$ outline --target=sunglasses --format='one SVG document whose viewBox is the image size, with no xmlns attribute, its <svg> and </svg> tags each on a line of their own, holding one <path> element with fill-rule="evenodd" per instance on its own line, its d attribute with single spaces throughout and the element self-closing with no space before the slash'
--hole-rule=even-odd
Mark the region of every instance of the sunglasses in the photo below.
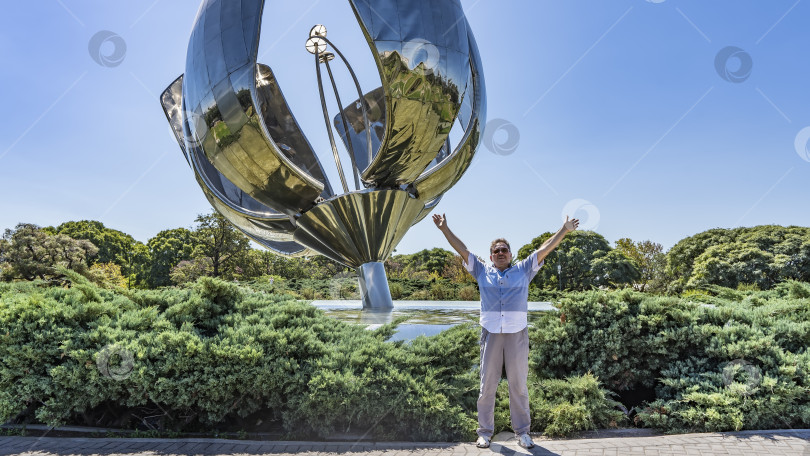
<svg viewBox="0 0 810 456">
<path fill-rule="evenodd" d="M 493 249 L 491 253 L 494 254 L 505 253 L 509 253 L 509 249 L 504 247 L 500 248 Z"/>
</svg>

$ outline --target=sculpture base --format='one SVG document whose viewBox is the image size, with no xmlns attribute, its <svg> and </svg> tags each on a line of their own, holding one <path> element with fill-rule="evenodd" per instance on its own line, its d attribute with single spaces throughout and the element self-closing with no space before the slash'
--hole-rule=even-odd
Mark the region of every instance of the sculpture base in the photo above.
<svg viewBox="0 0 810 456">
<path fill-rule="evenodd" d="M 383 262 L 370 262 L 361 265 L 358 269 L 359 285 L 363 309 L 393 309 L 393 304 Z"/>
</svg>

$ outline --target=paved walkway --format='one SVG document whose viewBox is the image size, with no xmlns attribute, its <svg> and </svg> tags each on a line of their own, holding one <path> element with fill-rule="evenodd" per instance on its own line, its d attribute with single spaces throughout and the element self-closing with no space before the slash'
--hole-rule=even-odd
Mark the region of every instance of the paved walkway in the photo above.
<svg viewBox="0 0 810 456">
<path fill-rule="evenodd" d="M 617 437 L 607 434 L 601 438 L 554 440 L 536 439 L 537 446 L 530 451 L 519 447 L 514 437 L 509 438 L 503 434 L 496 436 L 490 449 L 482 450 L 469 443 L 410 443 L 385 442 L 375 443 L 295 442 L 204 439 L 73 438 L 45 437 L 0 437 L 0 455 L 58 455 L 62 456 L 73 455 L 89 456 L 94 455 L 168 456 L 173 455 L 283 455 L 287 454 L 308 455 L 324 455 L 341 454 L 354 456 L 475 455 L 501 454 L 506 455 L 526 454 L 541 455 L 613 455 L 617 456 L 666 455 L 757 455 L 810 456 L 810 429 L 803 430 L 751 431 L 729 433 L 687 434 L 664 436 L 643 436 Z"/>
</svg>

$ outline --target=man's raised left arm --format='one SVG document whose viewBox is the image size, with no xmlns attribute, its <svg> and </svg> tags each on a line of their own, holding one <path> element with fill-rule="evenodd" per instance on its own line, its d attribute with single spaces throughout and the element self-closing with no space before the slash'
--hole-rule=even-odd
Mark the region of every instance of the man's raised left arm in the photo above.
<svg viewBox="0 0 810 456">
<path fill-rule="evenodd" d="M 570 221 L 567 215 L 566 220 L 563 226 L 550 238 L 539 247 L 537 251 L 537 260 L 538 264 L 559 245 L 567 233 L 576 230 L 579 224 L 579 219 L 571 219 Z"/>
</svg>

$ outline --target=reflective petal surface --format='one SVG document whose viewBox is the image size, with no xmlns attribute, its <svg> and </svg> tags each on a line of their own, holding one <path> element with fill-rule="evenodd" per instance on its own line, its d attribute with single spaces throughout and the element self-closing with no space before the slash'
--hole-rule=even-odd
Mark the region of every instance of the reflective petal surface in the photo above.
<svg viewBox="0 0 810 456">
<path fill-rule="evenodd" d="M 365 93 L 354 80 L 358 99 L 343 107 L 334 118 L 328 117 L 323 103 L 327 128 L 335 128 L 351 156 L 365 189 L 338 194 L 327 179 L 320 159 L 330 159 L 338 154 L 325 146 L 317 153 L 302 132 L 270 66 L 256 62 L 264 0 L 203 0 L 190 36 L 184 75 L 175 80 L 160 97 L 163 109 L 185 157 L 210 204 L 247 235 L 278 254 L 297 256 L 318 253 L 359 270 L 369 296 L 387 295 L 382 264 L 410 227 L 428 215 L 468 168 L 479 145 L 485 117 L 485 93 L 482 67 L 477 47 L 459 0 L 348 0 L 367 42 L 380 74 L 382 86 Z M 459 144 L 450 144 L 449 133 L 457 121 L 464 132 Z M 329 71 L 330 56 L 316 55 Z M 312 39 L 326 40 L 325 27 L 316 27 L 323 35 Z"/>
<path fill-rule="evenodd" d="M 386 106 L 386 126 L 382 146 L 362 176 L 363 180 L 379 187 L 390 187 L 411 183 L 424 172 L 442 146 L 459 112 L 468 76 L 470 55 L 473 51 L 468 42 L 467 25 L 459 0 L 430 1 L 416 0 L 350 0 L 361 27 L 372 49 L 381 76 Z"/>
</svg>

